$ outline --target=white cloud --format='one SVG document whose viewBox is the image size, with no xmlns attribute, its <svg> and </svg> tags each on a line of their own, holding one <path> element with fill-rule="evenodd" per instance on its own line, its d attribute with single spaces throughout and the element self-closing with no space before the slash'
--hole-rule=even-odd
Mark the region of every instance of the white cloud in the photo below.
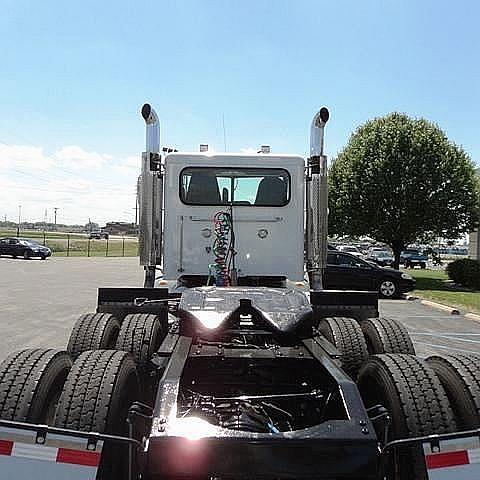
<svg viewBox="0 0 480 480">
<path fill-rule="evenodd" d="M 136 169 L 140 169 L 141 165 L 141 158 L 138 154 L 138 156 L 130 156 L 126 157 L 123 163 L 123 165 L 136 168 Z"/>
<path fill-rule="evenodd" d="M 83 169 L 92 169 L 90 168 L 98 169 L 108 161 L 113 159 L 112 155 L 100 154 L 96 152 L 89 152 L 76 145 L 72 145 L 70 146 L 66 146 L 55 152 L 54 156 L 60 161 L 62 165 L 69 168 L 73 168 L 78 170 Z"/>
<path fill-rule="evenodd" d="M 0 143 L 0 169 L 13 168 L 17 166 L 20 167 L 25 167 L 29 169 L 42 168 L 51 167 L 55 162 L 55 160 L 44 153 L 43 148 L 39 147 L 20 145 L 8 145 Z"/>
<path fill-rule="evenodd" d="M 112 166 L 112 170 L 122 175 L 134 177 L 136 178 L 140 173 L 141 165 L 141 156 L 129 156 L 119 160 L 119 164 Z"/>
<path fill-rule="evenodd" d="M 115 220 L 134 221 L 135 193 L 137 177 L 140 169 L 140 156 L 124 156 L 117 158 L 105 153 L 90 152 L 79 146 L 72 145 L 59 148 L 51 155 L 47 155 L 42 147 L 0 144 L 0 214 L 2 218 L 5 214 L 9 220 L 16 221 L 18 217 L 18 206 L 22 204 L 22 221 L 43 221 L 46 209 L 49 219 L 53 214 L 53 208 L 58 207 L 58 223 L 85 224 L 89 218 L 99 223 Z"/>
</svg>

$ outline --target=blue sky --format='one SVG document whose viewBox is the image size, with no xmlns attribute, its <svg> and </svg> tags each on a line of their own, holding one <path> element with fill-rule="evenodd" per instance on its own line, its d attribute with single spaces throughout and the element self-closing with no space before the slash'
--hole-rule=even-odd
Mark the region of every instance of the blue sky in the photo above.
<svg viewBox="0 0 480 480">
<path fill-rule="evenodd" d="M 85 0 L 79 2 L 3 0 L 0 21 L 0 160 L 0 215 L 15 218 L 20 204 L 26 220 L 43 220 L 45 209 L 49 218 L 54 206 L 60 207 L 59 221 L 86 223 L 89 217 L 100 222 L 108 220 L 132 220 L 138 156 L 144 145 L 144 127 L 138 111 L 145 100 L 153 103 L 162 120 L 162 142 L 184 150 L 196 150 L 199 143 L 206 142 L 223 151 L 222 114 L 225 119 L 228 151 L 235 151 L 270 143 L 274 152 L 305 154 L 307 149 L 309 124 L 314 111 L 323 104 L 332 111 L 327 136 L 327 150 L 331 157 L 345 145 L 352 130 L 367 119 L 396 110 L 436 121 L 456 143 L 461 144 L 476 163 L 480 163 L 480 67 L 478 29 L 480 5 L 473 1 L 392 0 L 336 1 L 166 1 L 138 2 Z"/>
</svg>

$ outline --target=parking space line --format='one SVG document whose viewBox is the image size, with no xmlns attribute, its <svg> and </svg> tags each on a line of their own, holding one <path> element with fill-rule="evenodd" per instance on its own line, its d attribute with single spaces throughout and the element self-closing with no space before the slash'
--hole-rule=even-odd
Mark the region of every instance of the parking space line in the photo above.
<svg viewBox="0 0 480 480">
<path fill-rule="evenodd" d="M 436 335 L 436 337 L 442 338 L 446 338 L 449 340 L 454 340 L 457 342 L 476 343 L 480 345 L 480 340 L 471 340 L 467 338 L 452 337 L 448 335 Z"/>
<path fill-rule="evenodd" d="M 480 336 L 480 333 L 463 333 L 443 332 L 421 332 L 409 331 L 410 334 L 419 335 L 425 335 L 436 336 L 440 335 L 459 336 Z"/>
<path fill-rule="evenodd" d="M 469 343 L 480 344 L 480 340 L 474 340 L 446 335 L 432 334 L 432 336 L 440 338 L 446 338 L 444 339 L 454 340 L 460 342 L 465 342 Z"/>
<path fill-rule="evenodd" d="M 480 333 L 463 333 L 443 332 L 407 332 L 411 335 L 427 335 L 436 336 L 440 335 L 440 336 L 444 335 L 448 335 L 451 337 L 465 337 L 463 336 L 471 337 L 473 336 L 480 337 Z"/>
<path fill-rule="evenodd" d="M 469 354 L 475 353 L 477 353 L 471 350 L 466 350 L 453 347 L 449 347 L 447 346 L 429 343 L 416 341 L 413 343 L 417 344 L 424 345 L 440 349 L 451 350 L 453 350 Z"/>
</svg>

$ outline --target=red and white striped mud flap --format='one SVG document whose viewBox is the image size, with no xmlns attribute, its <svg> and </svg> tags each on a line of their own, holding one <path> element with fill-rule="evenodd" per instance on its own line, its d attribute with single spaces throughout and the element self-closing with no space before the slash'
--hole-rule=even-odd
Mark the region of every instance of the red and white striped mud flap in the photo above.
<svg viewBox="0 0 480 480">
<path fill-rule="evenodd" d="M 424 443 L 423 447 L 429 480 L 480 480 L 480 441 L 478 437 L 466 438 L 438 441 L 433 445 L 432 442 Z"/>
<path fill-rule="evenodd" d="M 103 442 L 88 443 L 87 439 L 49 433 L 43 436 L 37 432 L 13 428 L 0 427 L 0 480 L 18 480 L 35 478 L 37 480 L 95 480 L 100 461 Z"/>
</svg>

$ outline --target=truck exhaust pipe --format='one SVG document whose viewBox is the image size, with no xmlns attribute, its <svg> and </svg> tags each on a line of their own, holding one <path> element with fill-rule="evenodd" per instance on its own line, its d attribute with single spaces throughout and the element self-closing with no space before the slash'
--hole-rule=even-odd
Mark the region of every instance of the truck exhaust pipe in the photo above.
<svg viewBox="0 0 480 480">
<path fill-rule="evenodd" d="M 326 267 L 328 243 L 328 195 L 327 172 L 327 158 L 324 154 L 324 130 L 329 117 L 329 112 L 326 107 L 322 107 L 313 118 L 310 133 L 310 156 L 308 160 L 307 175 L 307 213 L 306 217 L 307 223 L 307 266 L 312 290 L 316 291 L 323 290 L 324 284 L 324 272 Z"/>
<path fill-rule="evenodd" d="M 150 104 L 145 103 L 142 108 L 141 113 L 146 123 L 146 152 L 150 152 L 157 153 L 160 151 L 160 124 L 158 116 L 155 111 Z"/>
<path fill-rule="evenodd" d="M 144 287 L 154 287 L 156 265 L 161 264 L 162 235 L 163 184 L 163 176 L 160 153 L 160 124 L 158 116 L 150 104 L 144 104 L 141 110 L 142 116 L 146 124 L 146 149 L 142 156 L 142 168 L 138 183 L 138 193 L 140 218 L 139 225 L 139 248 L 140 264 L 144 266 L 145 274 Z"/>
</svg>

